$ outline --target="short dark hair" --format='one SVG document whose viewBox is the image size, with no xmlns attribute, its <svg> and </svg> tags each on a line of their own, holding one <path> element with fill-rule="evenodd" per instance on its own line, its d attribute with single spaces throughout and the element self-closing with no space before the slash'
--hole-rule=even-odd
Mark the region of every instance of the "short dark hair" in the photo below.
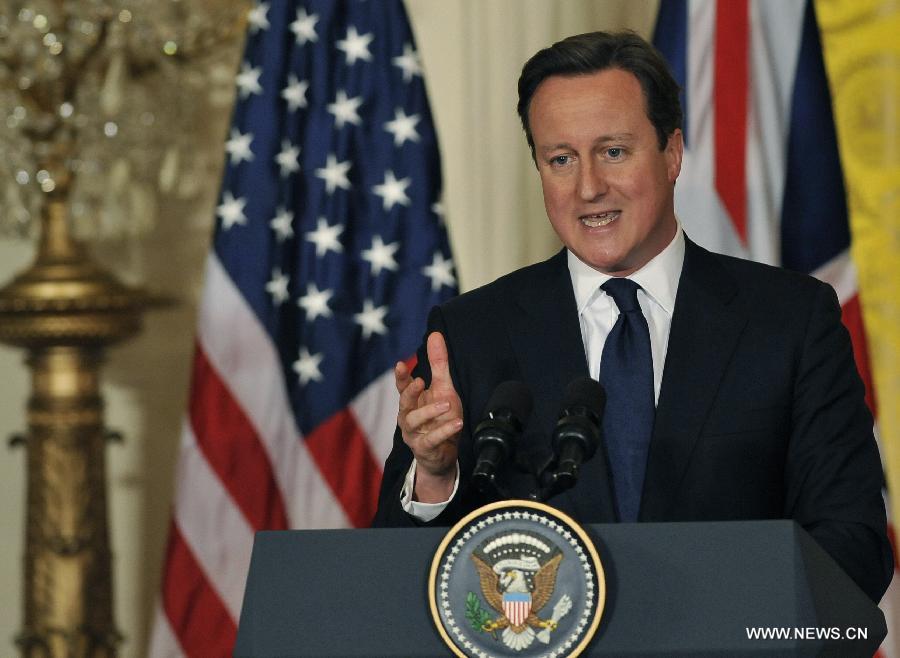
<svg viewBox="0 0 900 658">
<path fill-rule="evenodd" d="M 608 69 L 620 69 L 631 73 L 638 79 L 644 95 L 647 115 L 657 132 L 660 150 L 665 148 L 669 137 L 675 130 L 682 127 L 683 115 L 679 98 L 680 89 L 671 72 L 665 59 L 652 45 L 632 31 L 612 33 L 598 31 L 568 37 L 536 53 L 524 65 L 518 83 L 519 99 L 517 109 L 534 159 L 535 147 L 528 116 L 531 100 L 538 86 L 548 77 L 585 75 Z"/>
</svg>

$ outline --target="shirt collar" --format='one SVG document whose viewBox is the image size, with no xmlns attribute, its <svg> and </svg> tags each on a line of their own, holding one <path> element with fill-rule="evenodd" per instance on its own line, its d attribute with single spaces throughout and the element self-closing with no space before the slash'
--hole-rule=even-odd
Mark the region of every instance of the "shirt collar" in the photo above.
<svg viewBox="0 0 900 658">
<path fill-rule="evenodd" d="M 683 266 L 685 250 L 685 240 L 681 224 L 677 222 L 676 233 L 669 245 L 641 268 L 627 277 L 635 281 L 670 317 L 673 313 L 678 284 Z M 578 311 L 580 315 L 599 292 L 599 287 L 611 277 L 594 269 L 580 260 L 571 251 L 567 250 L 567 263 L 573 286 Z"/>
</svg>

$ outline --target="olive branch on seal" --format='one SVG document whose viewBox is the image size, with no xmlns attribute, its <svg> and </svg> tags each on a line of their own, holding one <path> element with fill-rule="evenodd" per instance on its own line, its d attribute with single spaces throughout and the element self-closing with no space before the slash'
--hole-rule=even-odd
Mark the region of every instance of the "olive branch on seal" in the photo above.
<svg viewBox="0 0 900 658">
<path fill-rule="evenodd" d="M 472 592 L 468 592 L 466 599 L 466 604 L 465 615 L 475 631 L 482 632 L 487 632 L 485 628 L 492 620 L 488 612 L 481 606 L 481 602 L 476 594 Z M 491 632 L 493 637 L 496 633 Z"/>
</svg>

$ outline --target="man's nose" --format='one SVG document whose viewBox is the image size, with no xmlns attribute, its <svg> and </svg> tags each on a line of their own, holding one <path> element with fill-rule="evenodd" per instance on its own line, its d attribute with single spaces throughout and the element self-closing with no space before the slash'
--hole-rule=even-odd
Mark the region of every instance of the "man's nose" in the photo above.
<svg viewBox="0 0 900 658">
<path fill-rule="evenodd" d="M 584 201 L 592 201 L 606 194 L 608 190 L 608 185 L 605 174 L 601 165 L 595 162 L 589 161 L 585 161 L 582 165 L 579 171 L 578 188 L 579 197 Z"/>
</svg>

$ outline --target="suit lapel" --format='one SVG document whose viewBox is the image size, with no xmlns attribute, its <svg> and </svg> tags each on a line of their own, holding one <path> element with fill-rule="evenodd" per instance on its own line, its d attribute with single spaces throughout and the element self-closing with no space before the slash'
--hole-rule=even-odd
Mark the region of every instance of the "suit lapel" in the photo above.
<svg viewBox="0 0 900 658">
<path fill-rule="evenodd" d="M 644 521 L 665 520 L 667 512 L 675 500 L 700 432 L 716 395 L 719 384 L 747 319 L 734 301 L 738 289 L 733 278 L 709 252 L 687 240 L 684 265 L 677 294 L 651 444 L 639 518 Z"/>
<path fill-rule="evenodd" d="M 559 401 L 566 386 L 576 376 L 588 374 L 586 361 L 572 285 L 566 262 L 566 251 L 562 251 L 544 263 L 545 267 L 534 270 L 535 277 L 511 293 L 515 302 L 513 311 L 509 316 L 509 336 L 526 382 L 532 387 L 536 405 L 542 400 Z"/>
</svg>

